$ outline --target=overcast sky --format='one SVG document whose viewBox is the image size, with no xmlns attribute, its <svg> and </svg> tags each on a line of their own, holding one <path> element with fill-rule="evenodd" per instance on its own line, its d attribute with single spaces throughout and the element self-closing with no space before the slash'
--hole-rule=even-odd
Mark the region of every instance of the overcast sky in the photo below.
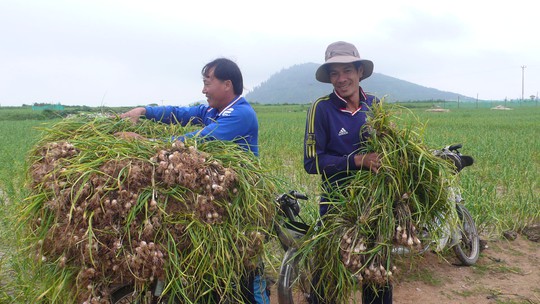
<svg viewBox="0 0 540 304">
<path fill-rule="evenodd" d="M 95 106 L 133 106 L 151 103 L 185 105 L 204 99 L 200 69 L 208 62 L 218 57 L 229 57 L 238 63 L 244 75 L 245 94 L 277 72 L 293 65 L 309 62 L 323 63 L 326 46 L 331 42 L 342 40 L 355 43 L 362 57 L 374 61 L 376 72 L 425 86 L 482 99 L 519 99 L 522 94 L 522 72 L 524 72 L 524 96 L 537 95 L 540 88 L 540 44 L 538 18 L 540 13 L 534 0 L 501 1 L 457 0 L 452 1 L 412 0 L 362 1 L 358 0 L 310 1 L 280 0 L 264 1 L 166 0 L 140 1 L 90 0 L 86 1 L 36 0 L 0 0 L 0 106 L 15 106 L 40 102 Z"/>
</svg>

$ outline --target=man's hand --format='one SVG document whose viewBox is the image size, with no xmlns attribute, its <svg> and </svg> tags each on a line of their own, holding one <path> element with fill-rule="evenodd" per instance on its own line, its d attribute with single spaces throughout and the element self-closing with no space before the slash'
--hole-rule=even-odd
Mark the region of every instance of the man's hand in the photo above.
<svg viewBox="0 0 540 304">
<path fill-rule="evenodd" d="M 146 139 L 146 138 L 139 134 L 134 132 L 118 132 L 114 134 L 117 137 L 127 140 L 142 140 Z"/>
<path fill-rule="evenodd" d="M 137 107 L 127 112 L 120 114 L 120 118 L 129 118 L 133 123 L 137 123 L 140 117 L 145 115 L 146 111 L 146 108 L 142 107 Z"/>
<path fill-rule="evenodd" d="M 379 155 L 377 153 L 371 152 L 372 153 L 362 154 L 356 154 L 354 157 L 355 165 L 360 168 L 368 169 L 375 173 L 378 173 L 381 163 Z"/>
</svg>

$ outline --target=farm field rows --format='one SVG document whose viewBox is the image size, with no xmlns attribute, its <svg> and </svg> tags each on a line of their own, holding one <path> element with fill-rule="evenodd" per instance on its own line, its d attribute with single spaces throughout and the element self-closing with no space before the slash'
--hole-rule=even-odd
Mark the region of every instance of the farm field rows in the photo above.
<svg viewBox="0 0 540 304">
<path fill-rule="evenodd" d="M 459 143 L 463 144 L 462 153 L 475 157 L 475 164 L 461 173 L 461 180 L 467 207 L 471 212 L 484 239 L 499 242 L 502 232 L 509 230 L 519 231 L 525 226 L 540 222 L 540 142 L 537 137 L 540 132 L 540 106 L 516 107 L 511 111 L 499 111 L 486 108 L 468 108 L 452 109 L 448 112 L 427 112 L 425 108 L 415 108 L 410 111 L 397 110 L 396 123 L 401 124 L 416 123 L 412 114 L 426 125 L 424 134 L 425 142 L 430 148 L 437 149 L 446 145 Z M 0 231 L 0 304 L 5 299 L 18 303 L 25 303 L 24 295 L 13 291 L 11 284 L 25 284 L 25 278 L 24 257 L 17 257 L 16 249 L 18 245 L 17 232 L 12 229 L 16 224 L 15 205 L 23 203 L 27 193 L 24 187 L 26 167 L 25 160 L 26 154 L 39 137 L 39 131 L 35 128 L 58 120 L 42 120 L 2 119 L 9 110 L 0 109 L 0 132 L 3 140 L 0 149 Z M 260 158 L 283 183 L 282 192 L 295 189 L 308 194 L 310 198 L 304 207 L 305 215 L 311 219 L 316 217 L 319 181 L 317 176 L 308 175 L 303 168 L 303 135 L 308 105 L 255 105 L 260 125 Z M 279 258 L 278 253 L 272 268 L 276 269 Z M 486 254 L 482 263 L 486 264 Z"/>
</svg>

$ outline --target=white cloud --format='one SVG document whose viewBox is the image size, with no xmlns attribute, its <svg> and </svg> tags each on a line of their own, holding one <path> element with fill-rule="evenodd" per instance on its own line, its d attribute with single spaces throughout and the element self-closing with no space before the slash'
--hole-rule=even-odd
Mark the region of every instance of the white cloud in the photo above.
<svg viewBox="0 0 540 304">
<path fill-rule="evenodd" d="M 200 70 L 205 63 L 217 57 L 225 56 L 237 61 L 243 71 L 246 88 L 251 89 L 281 69 L 305 62 L 323 62 L 326 45 L 337 40 L 345 40 L 356 44 L 362 56 L 375 61 L 375 71 L 426 86 L 487 99 L 519 98 L 521 94 L 521 65 L 526 65 L 526 96 L 537 93 L 540 80 L 539 40 L 537 39 L 536 12 L 530 1 L 517 0 L 510 4 L 487 1 L 463 1 L 441 2 L 420 0 L 404 1 L 350 1 L 330 2 L 277 0 L 272 2 L 236 1 L 195 1 L 188 4 L 180 1 L 126 1 L 8 0 L 0 2 L 0 35 L 3 41 L 0 53 L 0 105 L 14 105 L 45 101 L 93 105 L 137 105 L 155 102 L 186 104 L 202 99 Z"/>
</svg>

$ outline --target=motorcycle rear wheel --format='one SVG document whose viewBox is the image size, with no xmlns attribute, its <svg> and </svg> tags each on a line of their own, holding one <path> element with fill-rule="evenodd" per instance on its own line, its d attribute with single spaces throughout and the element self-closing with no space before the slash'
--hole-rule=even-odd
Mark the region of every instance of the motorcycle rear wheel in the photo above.
<svg viewBox="0 0 540 304">
<path fill-rule="evenodd" d="M 459 240 L 456 239 L 457 243 L 453 248 L 456 255 L 463 265 L 467 266 L 471 266 L 475 264 L 479 258 L 480 248 L 480 242 L 476 226 L 472 217 L 466 208 L 463 205 L 459 204 L 457 206 L 457 211 L 459 218 L 460 223 L 458 232 L 459 236 Z"/>
</svg>

